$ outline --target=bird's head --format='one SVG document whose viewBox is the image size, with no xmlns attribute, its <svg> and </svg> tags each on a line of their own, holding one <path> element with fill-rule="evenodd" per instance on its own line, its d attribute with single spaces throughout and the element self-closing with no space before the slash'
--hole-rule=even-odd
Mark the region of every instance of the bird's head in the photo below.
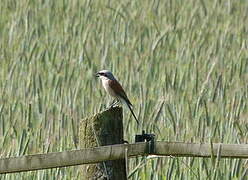
<svg viewBox="0 0 248 180">
<path fill-rule="evenodd" d="M 98 77 L 102 80 L 115 80 L 114 76 L 113 75 L 110 71 L 106 70 L 102 70 L 96 73 L 96 77 Z"/>
</svg>

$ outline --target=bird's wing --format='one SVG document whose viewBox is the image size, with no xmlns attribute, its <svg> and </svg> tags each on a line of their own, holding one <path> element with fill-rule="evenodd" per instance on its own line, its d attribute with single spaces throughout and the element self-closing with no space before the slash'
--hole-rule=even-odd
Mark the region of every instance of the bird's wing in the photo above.
<svg viewBox="0 0 248 180">
<path fill-rule="evenodd" d="M 136 116 L 133 111 L 132 106 L 132 105 L 125 92 L 122 87 L 118 82 L 118 81 L 111 80 L 113 81 L 109 81 L 109 85 L 111 88 L 115 93 L 115 94 L 123 99 L 130 110 L 135 119 L 138 124 L 139 124 L 139 122 Z"/>
<path fill-rule="evenodd" d="M 113 91 L 114 91 L 116 95 L 121 97 L 122 98 L 126 101 L 126 103 L 132 106 L 132 105 L 125 92 L 122 87 L 119 83 L 119 82 L 115 80 L 111 80 L 110 82 L 109 80 L 109 85 Z"/>
</svg>

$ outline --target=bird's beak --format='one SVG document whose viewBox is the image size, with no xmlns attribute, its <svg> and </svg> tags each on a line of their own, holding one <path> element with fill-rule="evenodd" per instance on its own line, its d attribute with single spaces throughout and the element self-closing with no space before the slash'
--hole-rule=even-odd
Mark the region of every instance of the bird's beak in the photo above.
<svg viewBox="0 0 248 180">
<path fill-rule="evenodd" d="M 99 73 L 96 73 L 95 76 L 98 77 L 99 77 Z"/>
</svg>

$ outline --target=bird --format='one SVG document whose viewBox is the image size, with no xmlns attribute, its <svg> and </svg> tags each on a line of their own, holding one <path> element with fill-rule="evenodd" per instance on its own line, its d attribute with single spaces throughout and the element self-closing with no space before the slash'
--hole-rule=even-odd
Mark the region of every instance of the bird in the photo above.
<svg viewBox="0 0 248 180">
<path fill-rule="evenodd" d="M 96 73 L 96 77 L 99 77 L 101 80 L 103 86 L 105 90 L 110 96 L 114 97 L 117 101 L 110 106 L 111 107 L 112 107 L 117 103 L 121 102 L 123 104 L 127 105 L 127 106 L 131 112 L 137 123 L 139 124 L 139 122 L 132 108 L 133 106 L 127 96 L 127 95 L 121 85 L 116 79 L 112 73 L 113 72 L 111 72 L 107 70 L 102 70 Z"/>
</svg>

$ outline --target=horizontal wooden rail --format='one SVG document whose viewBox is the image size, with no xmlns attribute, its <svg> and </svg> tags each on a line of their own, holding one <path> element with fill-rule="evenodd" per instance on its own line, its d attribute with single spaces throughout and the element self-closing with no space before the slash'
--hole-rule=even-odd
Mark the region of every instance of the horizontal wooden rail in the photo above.
<svg viewBox="0 0 248 180">
<path fill-rule="evenodd" d="M 148 151 L 149 143 L 143 142 L 142 143 L 128 144 L 113 145 L 87 149 L 76 150 L 43 154 L 28 155 L 19 157 L 15 157 L 5 158 L 0 159 L 0 173 L 10 173 L 44 169 L 53 168 L 72 166 L 84 164 L 96 163 L 108 160 L 114 160 L 126 157 L 125 156 L 125 150 L 128 149 L 128 157 L 132 157 L 142 155 L 148 155 Z M 217 143 L 219 144 L 193 143 L 171 142 L 160 142 L 155 142 L 155 147 L 153 155 L 169 156 L 188 157 L 205 157 L 218 156 L 225 158 L 248 158 L 248 145 L 244 144 L 225 144 Z"/>
</svg>

